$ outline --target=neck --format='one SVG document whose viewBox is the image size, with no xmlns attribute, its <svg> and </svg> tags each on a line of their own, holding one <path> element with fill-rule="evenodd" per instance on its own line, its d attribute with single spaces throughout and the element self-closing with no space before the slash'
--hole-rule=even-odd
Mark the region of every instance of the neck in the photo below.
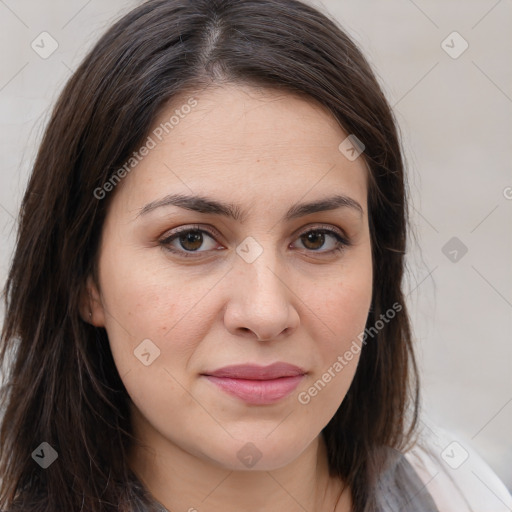
<svg viewBox="0 0 512 512">
<path fill-rule="evenodd" d="M 191 454 L 157 433 L 149 425 L 142 423 L 137 426 L 135 434 L 144 446 L 134 445 L 130 454 L 130 465 L 152 496 L 169 510 L 224 512 L 235 507 L 246 512 L 280 512 L 285 509 L 290 512 L 319 511 L 347 512 L 351 510 L 350 493 L 339 478 L 330 477 L 325 443 L 321 434 L 293 461 L 284 467 L 269 471 L 248 470 L 244 471 L 226 469 L 207 459 Z"/>
</svg>

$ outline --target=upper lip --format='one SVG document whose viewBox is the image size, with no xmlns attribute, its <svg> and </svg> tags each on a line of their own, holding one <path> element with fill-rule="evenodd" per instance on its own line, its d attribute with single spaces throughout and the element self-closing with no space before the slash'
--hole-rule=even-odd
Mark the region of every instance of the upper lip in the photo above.
<svg viewBox="0 0 512 512">
<path fill-rule="evenodd" d="M 305 374 L 307 372 L 300 367 L 284 362 L 278 362 L 267 366 L 261 366 L 252 364 L 234 365 L 227 366 L 204 374 L 205 375 L 217 377 L 232 378 L 256 380 L 269 380 L 284 377 L 291 377 Z"/>
</svg>

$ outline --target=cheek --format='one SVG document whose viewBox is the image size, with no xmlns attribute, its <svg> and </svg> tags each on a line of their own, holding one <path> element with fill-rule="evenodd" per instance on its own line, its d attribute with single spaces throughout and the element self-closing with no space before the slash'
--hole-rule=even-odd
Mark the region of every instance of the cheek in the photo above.
<svg viewBox="0 0 512 512">
<path fill-rule="evenodd" d="M 143 340 L 151 340 L 160 352 L 159 359 L 167 353 L 165 344 L 167 339 L 173 339 L 173 355 L 179 357 L 180 353 L 186 352 L 187 339 L 195 339 L 192 334 L 188 338 L 174 335 L 186 326 L 190 334 L 196 324 L 187 323 L 187 316 L 201 297 L 202 287 L 185 287 L 180 280 L 180 272 L 175 272 L 171 275 L 168 267 L 163 268 L 141 258 L 137 260 L 122 253 L 108 252 L 108 247 L 100 267 L 100 278 L 102 285 L 102 299 L 105 311 L 106 325 L 112 351 L 116 362 L 125 367 L 135 362 L 134 351 Z"/>
<path fill-rule="evenodd" d="M 317 362 L 314 373 L 298 391 L 297 400 L 303 409 L 305 417 L 322 428 L 335 414 L 342 402 L 354 378 L 362 348 L 361 342 L 371 302 L 372 283 L 366 271 L 357 275 L 353 274 L 351 278 L 345 277 L 323 289 L 317 289 L 313 295 L 308 295 L 310 301 L 317 305 L 315 344 L 317 355 Z"/>
<path fill-rule="evenodd" d="M 371 297 L 372 291 L 371 282 L 367 283 L 360 281 L 353 283 L 341 278 L 337 283 L 331 284 L 325 289 L 319 289 L 314 292 L 313 299 L 318 305 L 321 312 L 321 317 L 331 328 L 332 334 L 336 335 L 345 333 L 355 326 L 365 322 L 366 318 L 371 302 Z M 311 298 L 311 293 L 307 295 Z"/>
<path fill-rule="evenodd" d="M 313 305 L 317 317 L 328 329 L 325 337 L 315 337 L 320 342 L 326 340 L 326 344 L 333 349 L 340 350 L 354 339 L 364 330 L 372 298 L 372 277 L 371 257 L 363 257 L 354 264 L 343 266 L 336 276 L 319 283 L 308 291 L 307 298 L 307 303 Z"/>
<path fill-rule="evenodd" d="M 333 371 L 337 376 L 343 370 L 342 377 L 337 377 L 335 387 L 340 390 L 349 386 L 356 369 L 359 358 L 361 346 L 361 336 L 364 331 L 371 300 L 371 288 L 354 290 L 347 287 L 340 287 L 337 293 L 333 293 L 327 296 L 329 300 L 324 303 L 323 317 L 328 328 L 325 337 L 318 334 L 315 339 L 320 356 L 321 363 L 317 369 L 319 374 L 324 375 L 327 371 L 333 378 Z M 322 379 L 330 382 L 329 374 Z M 339 367 L 339 361 L 344 368 Z M 320 326 L 318 330 L 324 330 Z"/>
<path fill-rule="evenodd" d="M 344 266 L 334 279 L 314 287 L 307 295 L 307 303 L 312 306 L 313 314 L 310 316 L 314 330 L 312 334 L 319 356 L 319 362 L 314 377 L 321 380 L 316 387 L 318 391 L 322 390 L 323 397 L 319 401 L 330 403 L 329 408 L 333 407 L 332 414 L 336 410 L 349 387 L 356 370 L 361 350 L 361 342 L 371 304 L 372 292 L 372 278 L 371 255 L 365 252 Z M 311 390 L 312 395 L 316 396 L 315 390 Z"/>
</svg>

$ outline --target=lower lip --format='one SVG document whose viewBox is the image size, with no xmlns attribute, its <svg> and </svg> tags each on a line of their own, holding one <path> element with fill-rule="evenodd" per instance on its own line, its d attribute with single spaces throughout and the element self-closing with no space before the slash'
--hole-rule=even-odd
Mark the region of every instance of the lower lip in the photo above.
<svg viewBox="0 0 512 512">
<path fill-rule="evenodd" d="M 304 375 L 300 375 L 268 380 L 251 380 L 221 377 L 217 377 L 206 375 L 205 377 L 224 391 L 241 399 L 248 403 L 260 405 L 274 403 L 287 396 L 298 386 Z"/>
</svg>

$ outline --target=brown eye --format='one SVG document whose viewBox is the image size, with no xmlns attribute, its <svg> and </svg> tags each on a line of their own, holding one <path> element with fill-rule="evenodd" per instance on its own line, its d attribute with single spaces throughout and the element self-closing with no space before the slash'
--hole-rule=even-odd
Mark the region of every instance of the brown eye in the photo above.
<svg viewBox="0 0 512 512">
<path fill-rule="evenodd" d="M 167 250 L 185 257 L 195 256 L 216 248 L 217 246 L 213 234 L 206 230 L 197 228 L 179 229 L 159 242 Z"/>
<path fill-rule="evenodd" d="M 336 231 L 329 229 L 321 228 L 323 229 L 316 229 L 305 232 L 300 235 L 299 239 L 306 250 L 307 249 L 312 252 L 329 253 L 343 249 L 350 244 L 348 240 L 342 236 Z M 326 246 L 325 245 L 331 246 L 324 250 L 320 250 Z"/>
<path fill-rule="evenodd" d="M 216 244 L 215 235 L 204 229 L 198 227 L 190 228 L 186 229 L 181 229 L 172 233 L 159 242 L 168 251 L 184 257 L 199 257 L 202 253 L 206 253 L 212 250 L 220 249 Z M 336 231 L 330 228 L 318 228 L 302 233 L 298 239 L 302 244 L 303 248 L 310 252 L 317 253 L 322 255 L 340 251 L 351 244 L 348 240 Z"/>
<path fill-rule="evenodd" d="M 195 251 L 200 248 L 203 243 L 203 237 L 200 231 L 190 231 L 179 235 L 178 239 L 182 248 L 191 251 Z"/>
<path fill-rule="evenodd" d="M 301 236 L 301 239 L 306 248 L 313 250 L 318 250 L 324 245 L 325 241 L 325 234 L 318 231 L 311 231 Z"/>
</svg>

